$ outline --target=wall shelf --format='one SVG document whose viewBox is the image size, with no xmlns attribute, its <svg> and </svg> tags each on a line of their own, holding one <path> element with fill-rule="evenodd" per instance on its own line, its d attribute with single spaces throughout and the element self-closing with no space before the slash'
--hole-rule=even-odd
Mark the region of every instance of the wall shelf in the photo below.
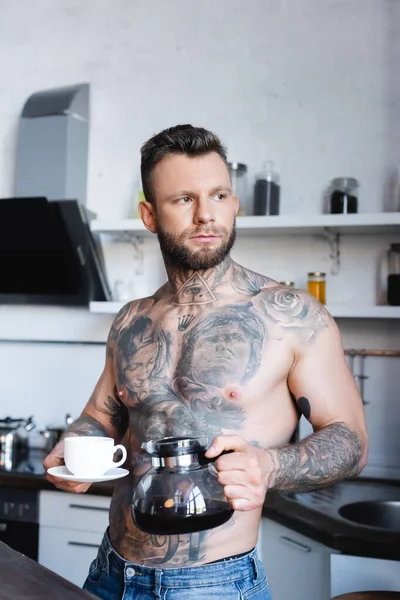
<svg viewBox="0 0 400 600">
<path fill-rule="evenodd" d="M 89 305 L 89 309 L 90 313 L 99 314 L 107 314 L 116 315 L 120 309 L 124 306 L 125 302 L 115 301 L 92 301 Z"/>
<path fill-rule="evenodd" d="M 400 319 L 400 307 L 386 306 L 358 306 L 333 305 L 329 306 L 326 306 L 331 315 L 336 319 Z M 124 304 L 124 302 L 91 302 L 89 308 L 91 313 L 106 314 L 116 314 Z"/>
<path fill-rule="evenodd" d="M 268 216 L 243 216 L 237 218 L 237 229 L 239 234 L 254 235 L 277 235 L 294 234 L 298 235 L 323 234 L 327 229 L 335 233 L 346 234 L 392 234 L 400 231 L 400 212 L 388 213 L 335 215 L 328 214 L 316 215 L 290 215 Z M 147 231 L 140 219 L 126 219 L 122 220 L 95 220 L 91 222 L 91 231 L 106 234 L 131 233 L 135 235 L 149 237 L 154 235 Z"/>
<path fill-rule="evenodd" d="M 361 306 L 357 305 L 351 306 L 347 305 L 331 305 L 326 308 L 335 319 L 343 318 L 344 319 L 400 319 L 400 307 L 392 306 Z"/>
<path fill-rule="evenodd" d="M 371 214 L 363 214 L 333 215 L 329 214 L 315 215 L 244 216 L 237 218 L 237 226 L 238 234 L 253 236 L 288 235 L 321 235 L 330 240 L 331 250 L 331 257 L 335 262 L 335 269 L 339 268 L 339 258 L 338 245 L 340 235 L 350 234 L 354 235 L 371 234 L 391 234 L 400 235 L 400 212 L 386 212 Z M 335 319 L 400 319 L 400 307 L 380 306 L 364 306 L 333 305 L 327 308 Z M 150 237 L 154 235 L 147 231 L 140 219 L 126 219 L 124 220 L 94 220 L 91 224 L 91 231 L 116 236 Z M 91 302 L 90 307 L 90 313 L 115 315 L 124 304 L 120 302 Z"/>
</svg>

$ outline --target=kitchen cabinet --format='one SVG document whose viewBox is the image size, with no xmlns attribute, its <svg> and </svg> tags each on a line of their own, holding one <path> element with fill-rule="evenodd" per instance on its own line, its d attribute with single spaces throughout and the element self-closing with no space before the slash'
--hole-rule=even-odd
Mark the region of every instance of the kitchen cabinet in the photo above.
<svg viewBox="0 0 400 600">
<path fill-rule="evenodd" d="M 398 561 L 394 561 L 345 555 L 332 555 L 331 560 L 331 595 L 334 596 L 345 593 L 370 590 L 400 591 L 400 565 Z"/>
<path fill-rule="evenodd" d="M 62 493 L 55 491 L 41 491 L 39 509 L 39 563 L 60 575 L 78 586 L 82 586 L 87 575 L 91 561 L 96 557 L 97 551 L 108 524 L 108 512 L 111 499 L 108 497 Z"/>
<path fill-rule="evenodd" d="M 400 591 L 400 564 L 396 561 L 346 555 L 341 554 L 330 548 L 264 517 L 260 523 L 259 539 L 257 548 L 269 581 L 273 600 L 302 600 L 306 599 L 327 600 L 338 595 L 357 591 L 376 590 Z"/>
<path fill-rule="evenodd" d="M 332 550 L 323 545 L 277 523 L 266 518 L 262 518 L 259 533 L 258 549 L 269 583 L 273 600 L 301 600 L 310 599 L 327 600 L 331 597 L 330 574 L 330 558 Z"/>
<path fill-rule="evenodd" d="M 40 529 L 39 544 L 39 558 L 38 562 L 42 565 L 78 586 L 81 588 L 88 574 L 90 564 L 96 556 L 98 547 L 100 546 L 104 532 L 98 533 L 57 528 L 44 527 Z"/>
</svg>

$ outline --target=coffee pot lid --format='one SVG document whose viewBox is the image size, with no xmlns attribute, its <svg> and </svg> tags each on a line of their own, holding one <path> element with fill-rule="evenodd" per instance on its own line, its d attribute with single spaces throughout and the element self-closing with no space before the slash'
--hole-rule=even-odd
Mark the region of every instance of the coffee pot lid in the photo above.
<svg viewBox="0 0 400 600">
<path fill-rule="evenodd" d="M 164 457 L 179 456 L 185 454 L 189 454 L 205 450 L 208 443 L 208 438 L 204 436 L 194 437 L 184 436 L 186 437 L 168 437 L 156 440 L 151 440 L 142 444 L 141 446 L 146 452 L 152 456 Z"/>
</svg>

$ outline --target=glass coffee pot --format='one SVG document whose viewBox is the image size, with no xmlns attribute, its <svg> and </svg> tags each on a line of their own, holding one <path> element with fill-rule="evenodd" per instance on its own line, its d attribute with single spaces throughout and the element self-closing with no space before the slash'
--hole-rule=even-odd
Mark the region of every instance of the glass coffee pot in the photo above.
<svg viewBox="0 0 400 600">
<path fill-rule="evenodd" d="M 135 490 L 132 501 L 132 517 L 137 527 L 147 533 L 168 535 L 190 533 L 209 529 L 220 526 L 228 521 L 234 512 L 224 495 L 223 486 L 218 482 L 217 473 L 213 463 L 216 459 L 209 459 L 205 457 L 207 446 L 207 437 L 170 437 L 143 443 L 142 448 L 151 456 L 152 468 L 141 479 Z"/>
<path fill-rule="evenodd" d="M 400 306 L 400 243 L 392 243 L 388 252 L 388 273 L 387 296 L 388 304 L 392 306 Z"/>
</svg>

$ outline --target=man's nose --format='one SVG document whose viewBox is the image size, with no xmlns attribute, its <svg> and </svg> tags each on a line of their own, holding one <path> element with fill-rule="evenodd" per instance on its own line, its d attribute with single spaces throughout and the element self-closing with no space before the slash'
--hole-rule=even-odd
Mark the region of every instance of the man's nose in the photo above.
<svg viewBox="0 0 400 600">
<path fill-rule="evenodd" d="M 226 341 L 224 338 L 218 338 L 215 343 L 215 348 L 216 352 L 218 352 L 223 353 L 228 352 Z"/>
<path fill-rule="evenodd" d="M 196 205 L 196 209 L 194 217 L 194 222 L 198 224 L 207 224 L 215 221 L 215 208 L 213 204 L 209 198 L 199 198 L 199 199 Z"/>
</svg>

